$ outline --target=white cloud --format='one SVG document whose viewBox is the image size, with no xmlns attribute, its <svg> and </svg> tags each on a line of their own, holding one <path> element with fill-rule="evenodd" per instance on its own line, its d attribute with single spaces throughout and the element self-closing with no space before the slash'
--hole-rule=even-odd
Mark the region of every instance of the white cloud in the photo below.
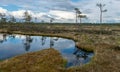
<svg viewBox="0 0 120 72">
<path fill-rule="evenodd" d="M 15 11 L 9 12 L 9 14 L 14 16 L 16 18 L 21 18 L 19 19 L 23 18 L 23 13 L 24 15 L 25 10 L 17 10 L 19 11 Z"/>
<path fill-rule="evenodd" d="M 54 10 L 50 10 L 49 13 L 50 15 L 54 15 L 57 16 L 57 19 L 62 19 L 60 18 L 67 19 L 74 19 L 75 17 L 75 13 L 66 11 Z"/>
<path fill-rule="evenodd" d="M 51 11 L 44 13 L 46 12 L 39 12 L 37 13 L 30 10 L 27 10 L 30 15 L 34 18 L 36 17 L 39 21 L 42 20 L 46 20 L 46 22 L 49 22 L 50 17 L 51 18 L 55 18 L 56 22 L 59 21 L 57 22 L 61 22 L 61 20 L 64 22 L 74 19 L 75 17 L 75 16 L 74 12 L 65 11 L 55 10 L 49 10 Z M 3 13 L 4 13 L 9 16 L 10 15 L 11 15 L 18 19 L 23 19 L 24 13 L 26 10 L 10 11 L 6 10 L 7 9 L 0 8 L 0 12 Z M 66 20 L 67 21 L 65 21 L 65 20 Z"/>
<path fill-rule="evenodd" d="M 7 13 L 7 10 L 2 8 L 1 6 L 0 8 L 0 13 Z"/>
</svg>

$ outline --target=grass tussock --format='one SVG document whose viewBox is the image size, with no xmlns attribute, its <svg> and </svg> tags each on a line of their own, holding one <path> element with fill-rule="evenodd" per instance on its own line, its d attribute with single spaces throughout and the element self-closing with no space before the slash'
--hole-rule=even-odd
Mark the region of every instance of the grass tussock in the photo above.
<svg viewBox="0 0 120 72">
<path fill-rule="evenodd" d="M 64 61 L 58 51 L 55 50 L 51 48 L 49 49 L 43 50 L 38 52 L 30 53 L 23 55 L 7 60 L 6 60 L 1 63 L 0 64 L 0 68 L 1 72 L 49 72 L 47 71 L 52 72 L 61 72 L 63 70 L 65 62 L 65 59 Z"/>
</svg>

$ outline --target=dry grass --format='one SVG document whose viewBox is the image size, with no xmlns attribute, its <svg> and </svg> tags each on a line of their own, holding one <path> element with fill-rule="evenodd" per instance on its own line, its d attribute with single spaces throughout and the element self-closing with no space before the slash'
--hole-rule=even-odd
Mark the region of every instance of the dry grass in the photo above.
<svg viewBox="0 0 120 72">
<path fill-rule="evenodd" d="M 0 64 L 0 68 L 2 72 L 61 72 L 63 69 L 65 62 L 65 60 L 63 60 L 59 53 L 57 53 L 59 52 L 51 48 L 49 49 L 43 50 L 38 52 L 30 53 L 24 55 L 18 56 L 8 60 L 6 60 L 1 63 Z"/>
<path fill-rule="evenodd" d="M 46 63 L 41 67 L 43 71 L 44 72 L 48 72 L 53 69 L 53 71 L 59 72 L 120 72 L 120 36 L 120 25 L 100 25 L 102 26 L 96 25 L 79 25 L 81 26 L 75 25 L 58 25 L 60 24 L 49 25 L 45 24 L 45 25 L 25 25 L 13 24 L 11 25 L 4 25 L 0 26 L 0 32 L 18 33 L 22 34 L 39 35 L 55 36 L 69 38 L 75 40 L 76 42 L 77 47 L 82 48 L 89 51 L 94 51 L 95 55 L 94 57 L 90 63 L 85 65 L 81 67 L 76 67 L 65 69 L 64 70 L 63 66 L 62 66 L 64 62 L 63 61 L 59 64 L 60 63 L 56 64 L 59 66 L 61 67 L 59 68 L 56 66 L 54 68 L 54 65 L 52 67 L 51 64 L 55 64 L 53 61 L 49 60 L 49 56 L 50 57 L 52 56 L 50 54 L 46 55 L 48 56 L 48 60 L 44 60 L 40 65 L 44 63 Z M 22 60 L 26 58 L 29 63 L 30 60 L 33 64 L 29 66 L 28 64 L 28 67 L 30 70 L 32 69 L 35 70 L 40 69 L 35 67 L 34 66 L 34 62 L 37 62 L 32 60 L 34 60 L 31 56 L 29 57 L 31 60 L 27 59 L 26 55 L 22 55 L 24 56 L 17 57 L 12 59 L 20 60 L 18 59 Z M 1 61 L 2 65 L 7 67 L 10 65 L 11 65 L 11 68 L 8 69 L 10 69 L 13 67 L 12 71 L 17 70 L 19 71 L 16 66 L 14 70 L 14 64 L 11 64 L 11 62 L 9 62 L 9 60 L 6 63 L 6 65 L 3 65 L 5 62 L 6 61 L 2 62 Z M 59 61 L 60 57 L 56 55 L 54 59 Z M 24 70 L 28 70 L 25 68 L 27 67 L 20 64 L 22 69 L 22 65 Z M 51 66 L 50 69 L 46 69 L 46 66 Z M 6 69 L 2 67 L 0 67 L 1 68 L 5 71 Z M 17 66 L 19 66 L 19 62 L 18 64 L 16 63 Z M 30 55 L 33 55 L 32 52 Z M 37 58 L 33 56 L 35 59 Z M 38 58 L 38 62 L 39 64 L 39 60 Z M 50 63 L 50 64 L 48 63 L 49 61 Z M 56 52 L 55 50 L 54 52 Z M 28 55 L 30 54 L 26 54 Z M 40 60 L 42 60 L 41 58 Z M 14 62 L 16 62 L 15 60 Z"/>
</svg>

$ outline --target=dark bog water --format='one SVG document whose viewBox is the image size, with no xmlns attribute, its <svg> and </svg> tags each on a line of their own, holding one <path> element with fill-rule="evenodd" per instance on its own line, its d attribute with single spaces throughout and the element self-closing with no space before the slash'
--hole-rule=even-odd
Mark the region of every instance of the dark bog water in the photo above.
<svg viewBox="0 0 120 72">
<path fill-rule="evenodd" d="M 33 52 L 49 48 L 53 48 L 59 51 L 63 57 L 64 58 L 69 62 L 67 63 L 66 67 L 77 66 L 79 66 L 87 63 L 92 59 L 90 58 L 94 55 L 93 54 L 92 52 L 87 52 L 82 50 L 75 47 L 75 42 L 72 40 L 61 38 L 53 37 L 37 36 L 20 35 L 15 34 L 0 34 L 0 60 L 4 60 L 18 55 L 24 54 L 29 52 Z"/>
</svg>

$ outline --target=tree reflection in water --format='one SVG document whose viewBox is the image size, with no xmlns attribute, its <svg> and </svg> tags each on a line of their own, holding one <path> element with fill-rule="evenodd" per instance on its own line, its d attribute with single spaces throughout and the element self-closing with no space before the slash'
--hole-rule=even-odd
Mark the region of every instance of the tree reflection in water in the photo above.
<svg viewBox="0 0 120 72">
<path fill-rule="evenodd" d="M 10 35 L 11 38 L 15 38 L 15 35 L 13 34 Z"/>
<path fill-rule="evenodd" d="M 54 37 L 50 37 L 50 48 L 54 48 L 53 47 L 55 43 L 55 42 L 59 40 L 59 38 Z"/>
<path fill-rule="evenodd" d="M 88 56 L 88 52 L 86 52 L 80 49 L 76 48 L 75 49 L 75 50 L 73 54 L 73 56 L 74 54 L 76 59 L 73 64 L 75 66 L 82 65 L 83 62 L 81 62 L 86 60 Z"/>
<path fill-rule="evenodd" d="M 44 46 L 45 45 L 46 37 L 42 36 L 41 40 L 42 42 L 42 46 Z"/>
<path fill-rule="evenodd" d="M 8 40 L 6 38 L 7 36 L 7 34 L 3 34 L 1 35 L 0 36 L 0 43 L 2 43 Z"/>
<path fill-rule="evenodd" d="M 53 48 L 54 44 L 54 41 L 51 37 L 50 39 L 50 48 Z"/>
<path fill-rule="evenodd" d="M 31 36 L 26 35 L 24 46 L 25 47 L 25 51 L 29 51 L 30 49 L 31 44 L 33 40 L 31 37 Z"/>
</svg>

